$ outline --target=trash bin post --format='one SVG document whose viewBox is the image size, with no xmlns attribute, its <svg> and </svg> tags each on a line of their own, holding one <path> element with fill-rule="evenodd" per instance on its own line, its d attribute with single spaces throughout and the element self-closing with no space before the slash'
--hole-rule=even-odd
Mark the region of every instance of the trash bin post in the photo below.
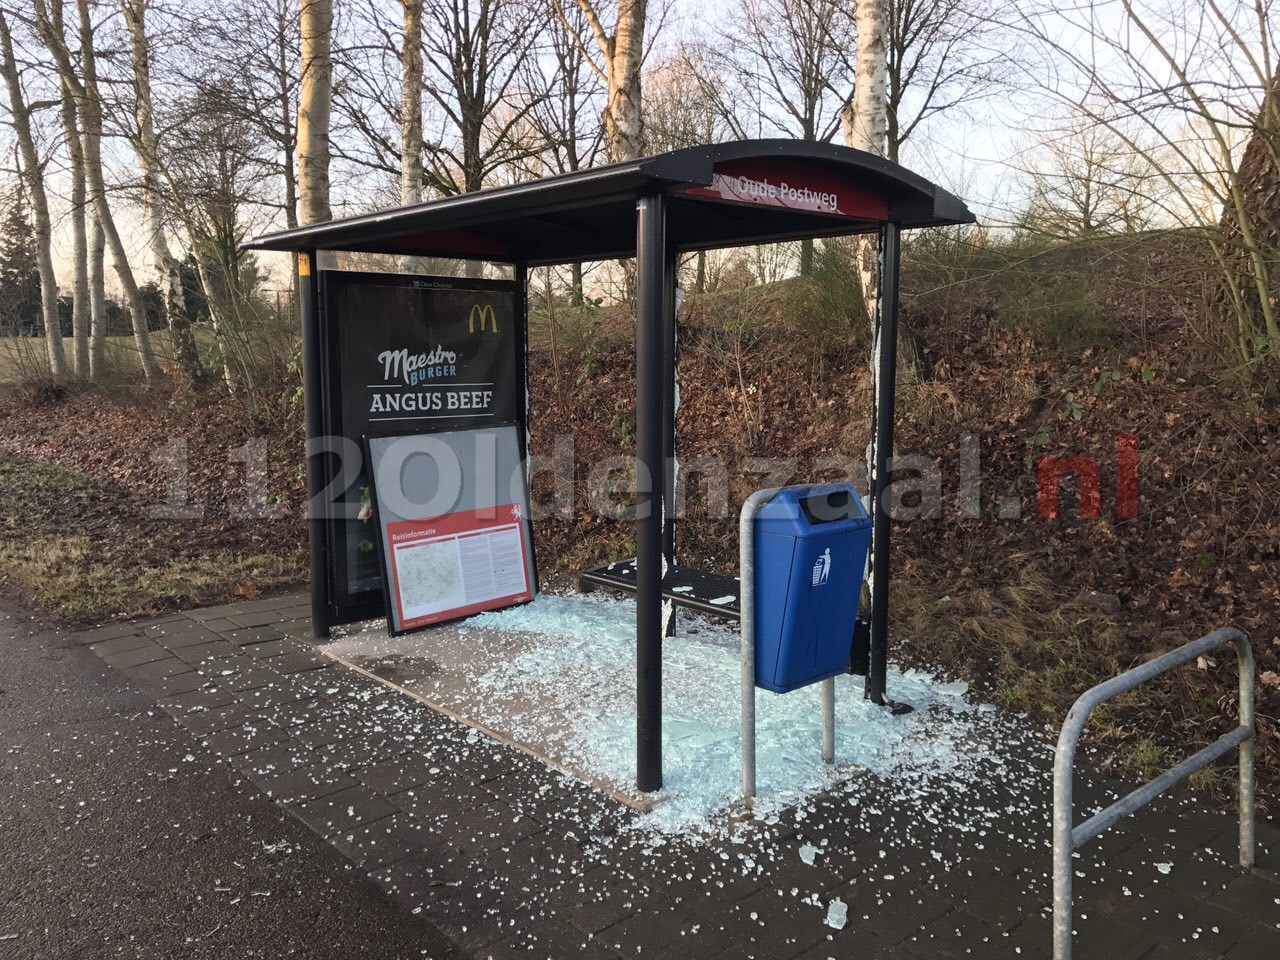
<svg viewBox="0 0 1280 960">
<path fill-rule="evenodd" d="M 743 798 L 750 799 L 756 795 L 755 704 L 756 686 L 754 584 L 754 522 L 756 513 L 781 488 L 769 488 L 752 493 L 743 504 L 740 514 L 739 540 L 740 546 L 740 694 L 741 702 L 740 725 L 742 781 L 741 786 Z"/>
<path fill-rule="evenodd" d="M 829 678 L 820 682 L 821 738 L 821 755 L 824 762 L 828 764 L 834 764 L 835 744 L 835 720 L 834 715 L 835 693 L 835 678 Z"/>
</svg>

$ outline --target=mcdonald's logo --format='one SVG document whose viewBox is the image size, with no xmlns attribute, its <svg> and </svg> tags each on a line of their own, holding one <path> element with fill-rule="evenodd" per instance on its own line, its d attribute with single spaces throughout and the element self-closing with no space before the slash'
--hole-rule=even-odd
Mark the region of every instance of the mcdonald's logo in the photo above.
<svg viewBox="0 0 1280 960">
<path fill-rule="evenodd" d="M 477 303 L 472 306 L 469 313 L 468 321 L 469 333 L 475 334 L 478 320 L 480 332 L 484 332 L 487 325 L 491 325 L 493 334 L 498 332 L 498 326 L 495 312 L 492 304 L 481 304 Z"/>
</svg>

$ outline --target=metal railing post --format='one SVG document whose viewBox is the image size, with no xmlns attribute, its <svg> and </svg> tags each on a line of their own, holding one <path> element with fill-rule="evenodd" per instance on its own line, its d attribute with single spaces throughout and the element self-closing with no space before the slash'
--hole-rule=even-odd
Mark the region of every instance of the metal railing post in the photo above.
<svg viewBox="0 0 1280 960">
<path fill-rule="evenodd" d="M 1254 661 L 1248 638 L 1239 628 L 1227 627 L 1182 646 L 1089 689 L 1076 700 L 1064 721 L 1055 755 L 1052 824 L 1053 866 L 1053 960 L 1070 960 L 1072 949 L 1072 862 L 1074 851 L 1170 788 L 1238 747 L 1239 753 L 1239 864 L 1248 871 L 1254 864 L 1255 785 L 1254 780 Z M 1239 723 L 1231 732 L 1094 815 L 1078 826 L 1073 826 L 1073 772 L 1077 745 L 1092 710 L 1113 698 L 1229 642 L 1235 646 L 1239 676 Z"/>
</svg>

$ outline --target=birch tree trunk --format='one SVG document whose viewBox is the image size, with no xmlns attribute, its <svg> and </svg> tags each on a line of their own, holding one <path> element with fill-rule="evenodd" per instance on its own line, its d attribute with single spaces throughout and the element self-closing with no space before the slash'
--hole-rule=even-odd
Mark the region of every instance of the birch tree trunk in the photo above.
<svg viewBox="0 0 1280 960">
<path fill-rule="evenodd" d="M 856 53 L 855 58 L 855 84 L 852 100 L 840 111 L 845 145 L 881 157 L 885 156 L 888 127 L 887 108 L 887 0 L 855 0 Z M 868 317 L 875 317 L 877 296 L 877 252 L 874 238 L 867 236 L 859 239 L 856 245 L 858 272 Z"/>
<path fill-rule="evenodd" d="M 643 154 L 643 124 L 641 80 L 647 0 L 618 0 L 616 25 L 612 34 L 607 33 L 597 13 L 593 0 L 576 0 L 594 36 L 604 63 L 602 74 L 607 86 L 607 100 L 604 117 L 608 159 L 613 162 L 637 159 Z"/>
<path fill-rule="evenodd" d="M 105 291 L 105 237 L 98 217 L 94 212 L 88 234 L 88 274 L 90 317 L 90 329 L 88 363 L 88 375 L 93 381 L 104 375 L 104 353 L 108 324 Z"/>
<path fill-rule="evenodd" d="M 401 204 L 406 206 L 421 202 L 423 181 L 422 157 L 423 143 L 422 110 L 423 76 L 422 39 L 422 0 L 403 0 L 402 102 L 401 107 Z"/>
<path fill-rule="evenodd" d="M 75 99 L 82 126 L 82 138 L 86 184 L 100 229 L 111 252 L 114 266 L 130 312 L 135 345 L 143 375 L 149 379 L 157 377 L 163 372 L 156 359 L 147 326 L 144 304 L 107 201 L 101 157 L 101 140 L 103 124 L 102 103 L 98 89 L 92 24 L 88 0 L 77 0 L 80 38 L 80 63 L 83 79 L 76 72 L 63 32 L 61 0 L 46 5 L 45 0 L 32 0 L 37 30 L 53 57 L 62 83 L 70 89 Z"/>
<path fill-rule="evenodd" d="M 188 380 L 199 380 L 202 375 L 198 349 L 190 324 L 180 266 L 169 248 L 165 234 L 163 197 L 160 185 L 160 157 L 154 123 L 149 55 L 145 22 L 147 0 L 120 0 L 119 5 L 129 31 L 134 87 L 134 112 L 135 126 L 131 139 L 141 167 L 144 224 L 164 295 L 167 324 L 171 334 L 175 359 L 180 371 Z"/>
<path fill-rule="evenodd" d="M 61 110 L 69 160 L 73 270 L 73 313 L 74 371 L 79 378 L 90 377 L 90 322 L 88 245 L 86 218 L 87 194 L 85 182 L 84 159 L 74 99 L 69 88 L 63 83 Z"/>
<path fill-rule="evenodd" d="M 887 0 L 855 0 L 856 49 L 855 54 L 855 85 L 852 99 L 840 112 L 846 146 L 884 157 L 887 137 Z M 880 252 L 877 237 L 863 234 L 855 241 L 855 257 L 867 318 L 871 326 L 870 382 L 872 393 L 872 424 L 877 423 L 880 406 L 885 400 L 879 369 L 883 345 L 879 306 Z M 878 454 L 874 428 L 866 448 L 867 494 L 872 499 L 877 493 L 876 463 Z M 888 599 L 874 597 L 872 585 L 873 544 L 869 557 L 866 580 L 867 609 Z M 871 500 L 868 511 L 874 518 L 880 505 Z"/>
<path fill-rule="evenodd" d="M 301 55 L 300 60 L 300 99 L 297 127 L 297 162 L 301 213 L 300 220 L 304 225 L 331 219 L 329 179 L 330 144 L 329 140 L 332 85 L 331 35 L 332 29 L 332 0 L 300 0 Z"/>
<path fill-rule="evenodd" d="M 67 372 L 58 313 L 58 293 L 52 258 L 52 230 L 43 174 L 31 127 L 31 114 L 24 97 L 11 36 L 6 19 L 0 10 L 0 61 L 8 94 L 10 113 L 21 157 L 22 171 L 33 216 L 34 235 L 37 247 L 37 259 L 41 288 L 41 312 L 45 333 L 50 371 L 54 379 L 62 379 Z"/>
</svg>

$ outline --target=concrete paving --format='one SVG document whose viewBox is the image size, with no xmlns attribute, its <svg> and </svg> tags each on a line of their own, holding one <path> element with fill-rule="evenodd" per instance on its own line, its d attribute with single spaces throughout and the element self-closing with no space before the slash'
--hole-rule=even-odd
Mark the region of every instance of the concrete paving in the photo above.
<svg viewBox="0 0 1280 960">
<path fill-rule="evenodd" d="M 1046 751 L 1008 746 L 1001 775 L 958 795 L 944 783 L 915 788 L 908 796 L 866 774 L 834 785 L 828 794 L 762 822 L 744 818 L 697 835 L 656 834 L 627 806 L 402 694 L 319 655 L 309 640 L 303 598 L 289 597 L 229 605 L 146 624 L 111 626 L 79 638 L 173 718 L 201 745 L 191 765 L 236 772 L 365 872 L 408 917 L 423 918 L 473 957 L 573 957 L 1048 957 L 1048 798 L 1027 785 L 1045 783 Z M 1259 869 L 1245 876 L 1235 866 L 1235 820 L 1191 798 L 1163 800 L 1087 847 L 1077 859 L 1076 957 L 1272 959 L 1280 953 L 1280 834 L 1269 820 L 1259 824 Z M 1084 775 L 1079 786 L 1080 816 L 1126 787 Z M 200 849 L 179 854 L 200 870 Z"/>
</svg>

